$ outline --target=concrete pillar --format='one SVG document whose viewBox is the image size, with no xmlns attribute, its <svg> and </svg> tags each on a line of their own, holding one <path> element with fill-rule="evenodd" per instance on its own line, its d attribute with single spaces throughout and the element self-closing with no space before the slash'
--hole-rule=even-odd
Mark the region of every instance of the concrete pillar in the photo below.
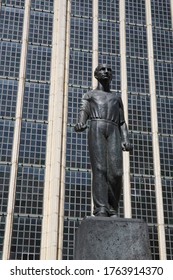
<svg viewBox="0 0 173 280">
<path fill-rule="evenodd" d="M 15 199 L 16 185 L 17 174 L 18 166 L 18 159 L 19 153 L 20 137 L 21 131 L 22 115 L 23 101 L 25 84 L 26 72 L 27 51 L 28 45 L 29 30 L 30 12 L 31 0 L 27 0 L 29 1 L 25 1 L 24 22 L 23 26 L 22 45 L 21 54 L 20 67 L 19 78 L 17 98 L 16 113 L 15 120 L 14 137 L 13 141 L 12 160 L 11 172 L 9 190 L 9 192 L 7 214 L 5 230 L 5 234 L 3 252 L 3 259 L 5 260 L 9 259 L 10 255 L 11 239 L 12 235 L 13 219 Z"/>
<path fill-rule="evenodd" d="M 93 44 L 93 51 L 92 62 L 92 66 L 93 72 L 98 65 L 98 0 L 93 0 L 93 38 L 92 36 Z M 94 75 L 92 75 L 93 79 L 92 80 L 92 88 L 96 88 L 98 83 L 96 79 L 95 80 Z"/>
<path fill-rule="evenodd" d="M 67 7 L 66 38 L 66 43 L 65 64 L 65 68 L 64 89 L 64 102 L 63 106 L 64 114 L 63 112 L 62 135 L 62 149 L 61 170 L 61 181 L 60 198 L 59 219 L 59 224 L 58 245 L 58 259 L 60 260 L 62 259 L 63 243 L 64 223 L 64 213 L 65 183 L 65 178 L 66 158 L 66 150 L 67 130 L 67 125 L 68 105 L 68 87 L 69 71 L 69 67 L 70 47 L 70 28 L 71 8 L 71 2 L 72 1 L 68 0 Z"/>
<path fill-rule="evenodd" d="M 170 0 L 171 12 L 171 18 L 172 28 L 173 30 L 173 0 Z"/>
<path fill-rule="evenodd" d="M 120 7 L 119 8 L 120 14 L 119 12 L 120 22 L 120 45 L 121 65 L 121 88 L 122 98 L 124 106 L 124 111 L 126 123 L 128 124 L 128 103 L 127 82 L 127 76 L 126 55 L 126 27 L 125 6 L 125 0 L 120 0 L 119 3 Z M 124 214 L 125 218 L 130 218 L 132 217 L 131 210 L 131 197 L 130 176 L 130 162 L 129 153 L 124 151 L 123 156 L 123 161 L 124 181 L 124 185 L 123 183 L 124 191 Z"/>
<path fill-rule="evenodd" d="M 64 1 L 58 0 L 54 2 L 54 12 L 53 33 L 52 52 L 51 81 L 50 94 L 49 107 L 48 128 L 47 143 L 46 166 L 45 186 L 44 195 L 44 203 L 43 224 L 42 231 L 41 254 L 41 259 L 55 259 L 59 258 L 58 254 L 61 255 L 62 247 L 62 233 L 63 211 L 64 190 L 65 148 L 65 142 L 66 134 L 65 129 L 67 109 L 67 85 L 68 75 L 67 77 L 68 65 L 66 61 L 68 54 L 67 50 L 68 46 L 66 44 L 69 33 L 67 27 L 69 28 L 69 13 L 70 1 Z"/>
<path fill-rule="evenodd" d="M 97 66 L 98 66 L 98 0 L 93 0 L 93 23 L 92 27 L 93 29 L 92 44 L 92 49 L 93 53 L 92 58 L 92 87 L 93 89 L 97 87 L 98 86 L 98 82 L 95 78 L 94 75 L 94 71 Z M 93 210 L 93 199 L 91 196 L 91 213 Z M 92 177 L 92 174 L 91 175 Z"/>
<path fill-rule="evenodd" d="M 145 0 L 146 8 L 146 14 L 147 36 L 148 55 L 149 73 L 149 81 L 151 101 L 151 114 L 152 130 L 153 152 L 154 166 L 155 182 L 156 200 L 157 210 L 158 232 L 159 243 L 160 259 L 165 261 L 166 257 L 166 248 L 165 237 L 164 218 L 163 205 L 162 188 L 161 181 L 160 158 L 160 153 L 159 144 L 158 129 L 157 106 L 156 94 L 155 79 L 154 62 L 153 39 L 152 28 L 151 5 L 151 1 L 149 0 Z"/>
</svg>

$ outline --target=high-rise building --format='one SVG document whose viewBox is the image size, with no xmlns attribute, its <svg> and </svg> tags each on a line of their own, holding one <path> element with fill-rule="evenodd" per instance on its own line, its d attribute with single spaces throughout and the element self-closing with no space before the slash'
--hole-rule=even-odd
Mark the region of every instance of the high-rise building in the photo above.
<svg viewBox="0 0 173 280">
<path fill-rule="evenodd" d="M 72 259 L 76 229 L 84 217 L 92 214 L 91 169 L 87 146 L 87 131 L 78 134 L 73 131 L 76 122 L 82 94 L 97 86 L 93 76 L 93 70 L 100 62 L 111 65 L 113 72 L 112 91 L 121 93 L 124 105 L 125 117 L 128 124 L 133 150 L 130 154 L 124 152 L 124 184 L 119 211 L 120 217 L 144 219 L 148 224 L 151 250 L 153 259 L 173 259 L 173 128 L 172 123 L 173 107 L 173 0 L 82 0 L 0 0 L 0 176 L 0 259 Z"/>
</svg>

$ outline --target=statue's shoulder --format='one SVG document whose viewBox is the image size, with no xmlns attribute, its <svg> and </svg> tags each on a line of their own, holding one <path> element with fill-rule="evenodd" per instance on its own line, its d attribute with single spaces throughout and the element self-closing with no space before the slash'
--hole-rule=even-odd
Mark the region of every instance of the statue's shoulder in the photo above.
<svg viewBox="0 0 173 280">
<path fill-rule="evenodd" d="M 121 99 L 121 93 L 119 92 L 115 92 L 115 95 L 116 97 Z"/>
<path fill-rule="evenodd" d="M 117 92 L 116 95 L 120 106 L 123 110 L 123 105 L 122 96 L 120 92 Z"/>
<path fill-rule="evenodd" d="M 115 95 L 117 99 L 118 99 L 121 104 L 122 101 L 122 97 L 120 92 L 115 92 Z"/>
<path fill-rule="evenodd" d="M 84 93 L 82 98 L 87 100 L 90 99 L 92 94 L 93 94 L 93 90 L 89 91 L 85 93 Z"/>
</svg>

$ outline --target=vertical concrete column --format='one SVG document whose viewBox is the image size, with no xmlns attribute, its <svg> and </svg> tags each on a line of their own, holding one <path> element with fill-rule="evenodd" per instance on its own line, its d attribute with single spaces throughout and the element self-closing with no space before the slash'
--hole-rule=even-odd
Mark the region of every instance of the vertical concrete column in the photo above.
<svg viewBox="0 0 173 280">
<path fill-rule="evenodd" d="M 98 83 L 94 76 L 94 71 L 95 69 L 98 65 L 98 0 L 93 0 L 93 23 L 92 28 L 93 28 L 92 45 L 92 49 L 93 53 L 92 58 L 92 87 L 93 89 L 97 87 Z M 91 212 L 93 209 L 93 199 L 91 196 Z M 92 174 L 91 175 L 92 177 Z"/>
<path fill-rule="evenodd" d="M 48 133 L 47 140 L 46 169 L 44 197 L 44 204 L 43 221 L 41 251 L 41 259 L 57 259 L 59 250 L 58 247 L 61 242 L 59 238 L 60 225 L 62 222 L 62 204 L 64 192 L 64 179 L 61 178 L 64 173 L 62 163 L 64 165 L 64 150 L 65 144 L 64 140 L 65 132 L 65 127 L 63 130 L 63 125 L 65 121 L 64 117 L 67 112 L 65 112 L 64 105 L 68 101 L 65 101 L 64 97 L 67 93 L 67 86 L 64 85 L 67 83 L 67 77 L 66 73 L 67 69 L 66 58 L 67 52 L 66 54 L 67 26 L 67 14 L 68 0 L 64 1 L 58 0 L 54 2 L 54 13 L 53 32 L 52 53 L 51 76 L 50 98 L 49 103 Z"/>
<path fill-rule="evenodd" d="M 126 123 L 128 124 L 128 103 L 127 82 L 127 76 L 126 55 L 126 26 L 125 5 L 125 0 L 120 0 L 119 3 L 120 7 L 119 5 L 120 29 L 120 45 L 121 65 L 121 88 L 122 98 L 124 106 L 124 111 Z M 131 218 L 131 197 L 130 176 L 130 164 L 129 153 L 124 151 L 123 156 L 123 160 L 124 180 L 124 214 L 125 218 Z"/>
<path fill-rule="evenodd" d="M 94 70 L 98 65 L 98 0 L 93 0 L 93 38 L 92 36 L 93 44 L 93 48 L 92 65 L 92 69 Z M 92 75 L 92 87 L 95 88 L 96 88 L 98 83 L 96 79 L 95 80 L 94 75 Z"/>
<path fill-rule="evenodd" d="M 67 131 L 67 126 L 68 106 L 68 89 L 69 71 L 69 67 L 70 47 L 70 29 L 71 9 L 71 0 L 68 0 L 67 6 L 66 25 L 66 32 L 65 61 L 65 67 L 64 88 L 64 102 L 63 107 L 64 113 L 63 113 L 62 142 L 62 149 L 61 170 L 61 181 L 60 198 L 59 219 L 59 224 L 58 245 L 58 259 L 62 260 L 63 242 L 64 222 L 64 213 L 65 183 L 65 178 L 66 158 L 66 151 Z"/>
<path fill-rule="evenodd" d="M 27 52 L 28 46 L 29 28 L 30 16 L 30 12 L 31 0 L 25 1 L 24 21 L 23 28 L 22 43 L 21 54 L 20 67 L 19 78 L 17 98 L 16 111 L 15 121 L 14 134 L 13 144 L 12 157 L 12 162 L 10 179 L 9 192 L 8 203 L 6 223 L 5 232 L 4 244 L 3 253 L 3 259 L 5 260 L 9 259 L 10 253 L 11 242 L 13 222 L 13 218 L 15 199 L 16 185 L 18 165 L 19 150 L 22 118 L 23 101 L 25 85 L 26 71 Z"/>
<path fill-rule="evenodd" d="M 46 150 L 46 163 L 44 189 L 43 213 L 42 233 L 41 240 L 41 246 L 40 259 L 45 260 L 47 255 L 48 244 L 48 228 L 49 224 L 48 224 L 50 216 L 49 210 L 50 198 L 50 191 L 51 187 L 50 182 L 51 178 L 52 156 L 53 139 L 54 111 L 54 105 L 55 93 L 57 94 L 55 86 L 57 68 L 56 61 L 57 52 L 58 52 L 57 46 L 58 42 L 57 38 L 58 34 L 58 25 L 59 21 L 58 16 L 58 1 L 55 1 L 54 6 L 54 17 L 53 21 L 52 42 L 52 46 L 51 67 L 50 84 L 49 99 L 48 122 Z"/>
<path fill-rule="evenodd" d="M 152 130 L 153 152 L 154 164 L 155 184 L 156 198 L 157 210 L 158 232 L 159 243 L 160 257 L 161 261 L 166 259 L 166 250 L 165 237 L 164 218 L 163 205 L 162 188 L 161 181 L 160 158 L 159 141 L 158 134 L 158 128 L 157 105 L 156 94 L 155 79 L 154 62 L 153 39 L 152 28 L 151 5 L 151 1 L 149 0 L 145 0 L 146 8 L 146 13 L 147 35 L 148 56 L 149 72 L 149 81 L 151 101 L 151 114 Z"/>
<path fill-rule="evenodd" d="M 173 0 L 170 0 L 171 10 L 171 16 L 172 28 L 173 30 Z"/>
</svg>

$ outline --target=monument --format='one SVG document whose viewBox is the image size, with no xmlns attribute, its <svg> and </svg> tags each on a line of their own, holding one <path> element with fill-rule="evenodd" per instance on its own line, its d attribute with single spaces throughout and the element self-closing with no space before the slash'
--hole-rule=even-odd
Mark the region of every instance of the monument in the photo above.
<svg viewBox="0 0 173 280">
<path fill-rule="evenodd" d="M 124 117 L 123 103 L 119 93 L 111 92 L 110 85 L 112 78 L 112 68 L 105 64 L 101 64 L 94 70 L 94 75 L 98 82 L 97 88 L 84 94 L 82 100 L 78 122 L 75 126 L 75 132 L 83 132 L 87 127 L 87 120 L 90 119 L 90 125 L 88 133 L 88 143 L 92 172 L 92 189 L 94 209 L 93 210 L 93 217 L 89 217 L 83 220 L 77 232 L 75 250 L 75 259 L 151 259 L 148 243 L 147 224 L 139 220 L 127 219 L 121 219 L 117 217 L 117 213 L 122 187 L 123 166 L 122 157 L 122 151 L 130 152 L 131 148 L 127 126 Z M 140 241 L 136 247 L 136 240 Z M 131 248 L 128 252 L 127 248 Z M 82 245 L 84 242 L 85 246 Z"/>
</svg>

